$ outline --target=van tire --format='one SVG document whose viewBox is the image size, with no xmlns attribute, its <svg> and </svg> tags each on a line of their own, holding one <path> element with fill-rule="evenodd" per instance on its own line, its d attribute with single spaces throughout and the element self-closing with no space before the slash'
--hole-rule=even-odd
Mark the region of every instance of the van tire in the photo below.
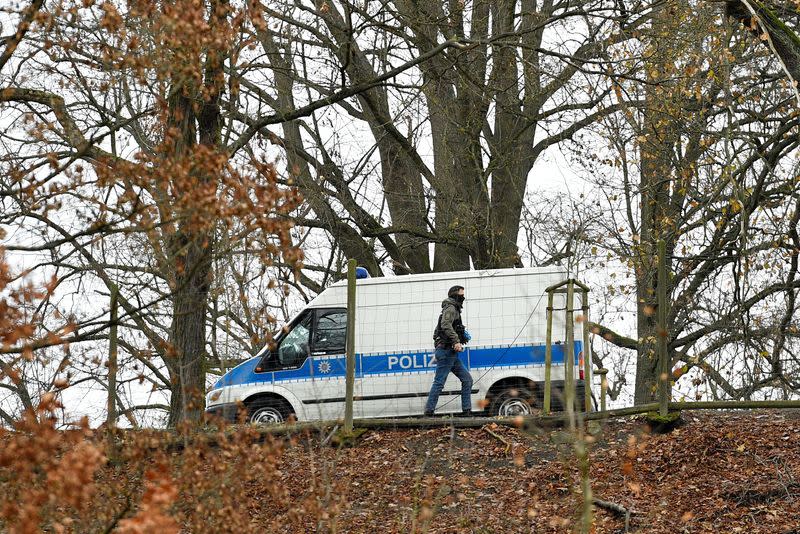
<svg viewBox="0 0 800 534">
<path fill-rule="evenodd" d="M 286 422 L 294 415 L 293 412 L 286 402 L 276 398 L 257 398 L 246 404 L 247 408 L 247 421 L 252 424 L 261 425 L 280 424 Z"/>
<path fill-rule="evenodd" d="M 537 406 L 537 403 L 531 391 L 523 387 L 507 387 L 501 391 L 492 399 L 490 407 L 490 414 L 493 416 L 511 416 L 509 417 L 530 415 L 534 413 Z"/>
</svg>

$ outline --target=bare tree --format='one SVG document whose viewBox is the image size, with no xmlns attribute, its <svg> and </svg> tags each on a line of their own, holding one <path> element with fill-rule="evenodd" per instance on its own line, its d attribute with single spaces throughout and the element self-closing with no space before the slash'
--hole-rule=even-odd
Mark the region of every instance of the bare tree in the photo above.
<svg viewBox="0 0 800 534">
<path fill-rule="evenodd" d="M 427 59 L 396 79 L 339 102 L 337 108 L 366 129 L 372 143 L 352 152 L 352 162 L 327 140 L 329 136 L 318 117 L 281 124 L 283 133 L 263 132 L 286 152 L 287 164 L 312 211 L 297 224 L 328 230 L 336 244 L 378 276 L 382 263 L 399 273 L 522 265 L 517 243 L 529 173 L 543 152 L 620 107 L 607 101 L 610 87 L 584 76 L 581 68 L 600 56 L 604 48 L 627 38 L 607 20 L 615 6 L 601 3 L 472 2 L 364 3 L 318 1 L 312 4 L 300 2 L 280 8 L 261 3 L 264 15 L 279 22 L 259 27 L 256 35 L 276 76 L 273 86 L 242 84 L 241 92 L 284 113 L 299 105 L 296 94 L 344 84 L 361 86 L 388 69 L 415 57 Z M 320 78 L 314 61 L 334 65 Z M 433 262 L 428 255 L 428 243 L 435 243 Z M 331 120 L 345 124 L 347 116 Z"/>
<path fill-rule="evenodd" d="M 296 264 L 301 256 L 290 249 L 289 222 L 279 216 L 297 206 L 296 193 L 278 184 L 274 168 L 255 151 L 236 161 L 222 139 L 221 96 L 227 85 L 225 65 L 234 47 L 236 19 L 232 8 L 222 1 L 204 6 L 185 1 L 167 5 L 144 2 L 123 13 L 111 3 L 95 6 L 52 4 L 38 33 L 28 33 L 27 60 L 4 79 L 0 98 L 12 112 L 13 127 L 7 130 L 5 161 L 12 179 L 3 196 L 16 209 L 3 213 L 8 221 L 31 229 L 33 240 L 8 246 L 8 251 L 52 253 L 54 264 L 67 271 L 62 281 L 86 272 L 108 290 L 119 284 L 123 319 L 145 339 L 150 351 L 129 347 L 131 354 L 156 351 L 167 368 L 167 377 L 152 363 L 149 370 L 170 388 L 170 424 L 199 419 L 204 405 L 207 302 L 212 280 L 216 225 L 236 222 L 246 235 L 261 235 L 261 259 L 283 258 L 289 264 Z M 57 342 L 85 341 L 109 326 L 105 320 L 99 325 L 95 313 L 94 324 L 85 317 L 78 334 Z M 126 247 L 112 255 L 107 248 Z"/>
<path fill-rule="evenodd" d="M 729 32 L 724 38 L 714 31 L 726 21 L 713 6 L 693 9 L 683 3 L 661 5 L 640 46 L 622 52 L 619 58 L 644 65 L 640 78 L 617 77 L 615 99 L 634 101 L 623 113 L 605 119 L 607 148 L 594 163 L 618 179 L 597 181 L 608 208 L 603 223 L 595 228 L 592 243 L 622 261 L 635 277 L 637 326 L 635 336 L 620 335 L 598 323 L 595 330 L 618 347 L 637 351 L 635 399 L 638 404 L 653 399 L 659 379 L 654 348 L 658 332 L 655 321 L 657 241 L 662 238 L 667 244 L 667 262 L 672 273 L 667 290 L 673 304 L 669 315 L 668 346 L 679 377 L 697 366 L 727 397 L 748 398 L 755 390 L 779 386 L 781 351 L 785 350 L 798 283 L 793 268 L 783 262 L 797 254 L 792 244 L 795 186 L 789 156 L 797 151 L 796 117 L 791 115 L 792 97 L 769 72 L 770 60 L 747 42 Z M 772 362 L 770 371 L 757 373 L 758 379 L 743 379 L 742 370 L 753 368 L 755 353 L 763 353 L 766 346 Z M 753 317 L 780 306 L 775 297 L 785 297 L 785 311 L 757 325 Z M 766 263 L 773 266 L 772 276 L 761 276 L 751 266 Z"/>
</svg>

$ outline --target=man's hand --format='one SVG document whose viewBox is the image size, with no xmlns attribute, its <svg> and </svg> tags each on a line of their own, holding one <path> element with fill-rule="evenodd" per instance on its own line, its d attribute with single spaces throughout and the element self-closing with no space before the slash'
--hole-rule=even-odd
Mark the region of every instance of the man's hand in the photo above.
<svg viewBox="0 0 800 534">
<path fill-rule="evenodd" d="M 457 352 L 461 352 L 464 350 L 464 346 L 460 343 L 456 343 L 454 346 L 454 350 Z"/>
</svg>

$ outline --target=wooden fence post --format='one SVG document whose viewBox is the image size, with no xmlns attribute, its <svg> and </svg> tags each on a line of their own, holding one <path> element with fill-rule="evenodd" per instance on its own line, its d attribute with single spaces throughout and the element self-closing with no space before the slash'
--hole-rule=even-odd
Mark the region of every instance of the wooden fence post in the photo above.
<svg viewBox="0 0 800 534">
<path fill-rule="evenodd" d="M 584 408 L 587 413 L 592 411 L 591 396 L 591 360 L 589 318 L 589 313 L 588 290 L 582 289 L 582 309 L 583 319 L 582 323 L 584 364 L 584 390 L 585 404 Z"/>
<path fill-rule="evenodd" d="M 545 378 L 544 401 L 543 409 L 545 414 L 549 414 L 551 410 L 551 378 L 552 356 L 552 339 L 553 317 L 553 312 L 554 296 L 553 291 L 548 291 L 548 304 L 546 312 L 547 321 L 546 332 L 545 361 Z"/>
<path fill-rule="evenodd" d="M 346 370 L 346 392 L 345 419 L 343 431 L 347 434 L 353 432 L 353 407 L 354 385 L 355 357 L 355 317 L 356 295 L 356 259 L 350 259 L 348 264 L 347 307 Z"/>
<path fill-rule="evenodd" d="M 599 375 L 601 379 L 600 390 L 600 410 L 604 413 L 606 410 L 606 399 L 607 391 L 608 387 L 607 378 L 608 369 L 602 368 L 597 370 L 595 374 Z"/>
<path fill-rule="evenodd" d="M 574 432 L 575 420 L 574 422 L 575 385 L 574 374 L 575 370 L 574 339 L 574 279 L 569 279 L 567 286 L 566 315 L 566 341 L 564 349 L 564 354 L 565 376 L 564 387 L 565 407 L 567 416 L 570 423 L 570 430 Z"/>
</svg>

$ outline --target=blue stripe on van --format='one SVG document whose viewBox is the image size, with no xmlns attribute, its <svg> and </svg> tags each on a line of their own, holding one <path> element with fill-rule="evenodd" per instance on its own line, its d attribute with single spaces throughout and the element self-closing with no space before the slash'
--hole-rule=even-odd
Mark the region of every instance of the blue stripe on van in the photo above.
<svg viewBox="0 0 800 534">
<path fill-rule="evenodd" d="M 248 383 L 271 382 L 279 382 L 314 378 L 343 377 L 346 373 L 346 358 L 342 355 L 307 358 L 300 368 L 280 371 L 256 373 L 255 368 L 261 358 L 255 357 L 245 362 L 230 371 L 215 384 L 214 388 Z M 543 365 L 545 360 L 545 345 L 523 345 L 470 348 L 459 355 L 460 361 L 470 369 L 506 367 L 511 366 Z M 434 351 L 410 352 L 356 355 L 356 376 L 417 372 L 429 372 L 435 369 Z M 552 345 L 552 362 L 557 365 L 563 365 L 564 357 L 563 345 Z M 582 349 L 582 343 L 576 340 L 575 349 L 576 356 Z"/>
<path fill-rule="evenodd" d="M 227 386 L 251 382 L 256 381 L 252 378 L 258 375 L 253 371 L 260 360 L 260 357 L 253 357 L 234 368 L 229 371 L 216 382 L 213 387 L 215 389 Z M 271 373 L 269 378 L 271 382 Z"/>
</svg>

